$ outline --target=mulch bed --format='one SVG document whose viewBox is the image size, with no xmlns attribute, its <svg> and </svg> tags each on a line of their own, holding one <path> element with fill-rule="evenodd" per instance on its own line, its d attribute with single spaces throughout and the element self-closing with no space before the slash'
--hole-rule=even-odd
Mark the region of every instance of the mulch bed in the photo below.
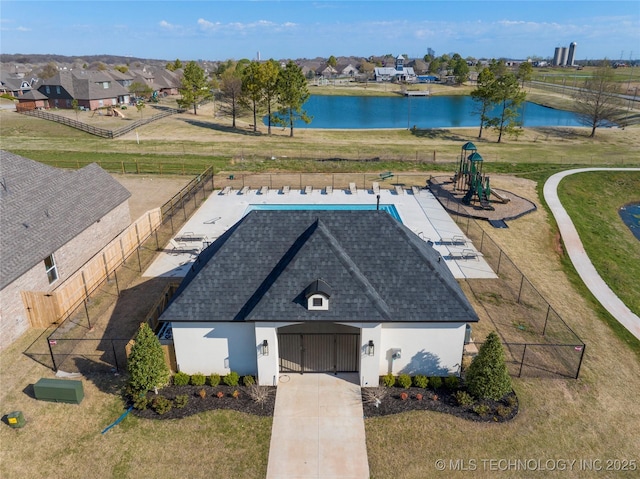
<svg viewBox="0 0 640 479">
<path fill-rule="evenodd" d="M 370 399 L 370 394 L 363 388 L 363 406 L 365 418 L 378 417 L 411 411 L 430 410 L 452 415 L 468 420 L 480 422 L 506 422 L 514 418 L 518 413 L 519 408 L 516 395 L 512 392 L 499 401 L 488 400 L 478 401 L 469 406 L 459 406 L 454 395 L 455 391 L 450 391 L 444 388 L 435 390 L 412 387 L 407 389 L 395 388 L 378 388 L 385 394 L 377 408 Z M 481 415 L 473 409 L 479 405 L 486 405 L 488 409 L 486 414 Z M 400 395 L 404 392 L 408 394 L 407 399 L 403 400 Z M 415 397 L 421 393 L 423 397 L 420 401 Z"/>
<path fill-rule="evenodd" d="M 259 416 L 273 416 L 275 404 L 276 387 L 263 386 L 268 393 L 268 397 L 262 402 L 258 402 L 251 397 L 246 387 L 241 386 L 233 387 L 221 385 L 215 387 L 207 386 L 177 386 L 171 385 L 159 390 L 158 394 L 174 402 L 177 395 L 188 395 L 187 405 L 179 409 L 174 405 L 167 413 L 159 414 L 150 406 L 143 410 L 133 409 L 132 413 L 139 417 L 149 419 L 178 419 L 193 415 L 204 411 L 225 409 L 238 411 Z M 156 395 L 150 391 L 147 396 L 151 401 Z M 203 399 L 199 394 L 202 389 L 206 394 Z M 233 397 L 233 393 L 237 390 L 239 394 L 237 398 Z M 223 392 L 223 397 L 217 397 L 218 392 Z"/>
<path fill-rule="evenodd" d="M 518 413 L 519 408 L 516 393 L 511 393 L 499 401 L 488 400 L 478 401 L 469 406 L 459 406 L 453 392 L 443 387 L 437 390 L 412 387 L 407 389 L 395 388 L 366 388 L 362 389 L 364 418 L 378 417 L 412 411 L 430 410 L 448 414 L 468 420 L 480 422 L 506 422 L 514 418 Z M 187 395 L 188 399 L 186 406 L 179 408 L 174 405 L 168 412 L 160 414 L 154 410 L 150 403 L 148 408 L 143 410 L 133 409 L 132 413 L 139 417 L 149 419 L 179 419 L 210 410 L 233 410 L 259 416 L 273 416 L 276 394 L 276 387 L 263 387 L 269 394 L 264 401 L 258 402 L 251 397 L 247 388 L 242 386 L 234 387 L 223 385 L 214 387 L 208 386 L 175 386 L 171 385 L 160 390 L 157 396 L 163 396 L 175 403 L 175 398 L 180 395 Z M 377 408 L 370 399 L 370 395 L 374 390 L 383 392 L 384 396 Z M 481 415 L 473 409 L 479 405 L 486 405 L 487 410 L 486 414 Z M 156 396 L 152 391 L 146 395 L 151 402 Z M 200 390 L 205 390 L 205 398 L 200 397 Z M 238 398 L 233 397 L 234 390 L 239 392 Z M 407 399 L 403 400 L 401 396 L 403 392 L 407 394 Z M 422 394 L 423 398 L 417 400 L 417 394 Z M 222 397 L 218 397 L 218 392 L 222 392 Z"/>
</svg>

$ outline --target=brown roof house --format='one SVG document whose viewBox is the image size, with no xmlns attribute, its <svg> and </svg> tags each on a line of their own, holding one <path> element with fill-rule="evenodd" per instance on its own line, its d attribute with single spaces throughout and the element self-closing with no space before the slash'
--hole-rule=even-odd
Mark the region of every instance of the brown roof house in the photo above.
<svg viewBox="0 0 640 479">
<path fill-rule="evenodd" d="M 62 170 L 0 150 L 0 349 L 7 347 L 32 325 L 43 325 L 35 322 L 36 308 L 30 301 L 38 291 L 38 308 L 47 308 L 47 301 L 52 292 L 130 224 L 128 200 L 130 193 L 95 163 L 78 170 Z"/>
<path fill-rule="evenodd" d="M 52 78 L 39 81 L 38 90 L 47 97 L 51 108 L 72 108 L 72 102 L 75 98 L 80 106 L 92 110 L 109 106 L 116 106 L 120 104 L 128 104 L 130 96 L 128 89 L 106 71 L 60 71 Z"/>
</svg>

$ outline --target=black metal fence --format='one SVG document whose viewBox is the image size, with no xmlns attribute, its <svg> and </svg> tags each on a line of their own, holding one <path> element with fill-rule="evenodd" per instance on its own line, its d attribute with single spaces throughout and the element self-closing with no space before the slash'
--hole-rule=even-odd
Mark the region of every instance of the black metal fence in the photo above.
<svg viewBox="0 0 640 479">
<path fill-rule="evenodd" d="M 179 192 L 161 207 L 162 222 L 123 262 L 111 275 L 89 292 L 82 303 L 52 327 L 46 336 L 46 347 L 39 341 L 28 348 L 25 354 L 55 370 L 62 369 L 66 371 L 86 373 L 98 370 L 122 370 L 126 365 L 125 345 L 133 338 L 140 323 L 156 305 L 158 298 L 166 293 L 167 281 L 161 281 L 156 284 L 151 280 L 131 288 L 133 283 L 153 260 L 157 251 L 167 243 L 174 233 L 202 203 L 213 189 L 213 169 L 209 168 L 192 180 Z M 140 314 L 125 323 L 113 324 L 105 318 L 112 316 L 122 295 L 136 288 L 131 294 Z M 100 338 L 89 337 L 100 334 Z"/>
<path fill-rule="evenodd" d="M 585 344 L 517 266 L 481 226 L 479 222 L 469 216 L 461 205 L 440 189 L 432 189 L 432 193 L 436 196 L 458 225 L 498 276 L 496 281 L 470 279 L 466 280 L 474 296 L 491 320 L 502 340 L 511 374 L 520 377 L 578 377 L 586 347 Z"/>
</svg>

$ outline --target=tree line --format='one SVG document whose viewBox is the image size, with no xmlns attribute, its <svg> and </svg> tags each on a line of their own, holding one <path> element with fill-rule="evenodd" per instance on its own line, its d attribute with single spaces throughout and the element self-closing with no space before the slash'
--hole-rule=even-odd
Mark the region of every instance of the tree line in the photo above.
<svg viewBox="0 0 640 479">
<path fill-rule="evenodd" d="M 218 76 L 212 80 L 208 79 L 203 69 L 195 62 L 191 61 L 184 67 L 182 80 L 179 89 L 182 98 L 177 102 L 183 108 L 192 108 L 195 115 L 199 104 L 217 97 L 220 112 L 232 118 L 232 127 L 236 129 L 236 119 L 244 111 L 250 111 L 253 116 L 253 131 L 257 132 L 258 122 L 262 115 L 266 115 L 269 136 L 273 124 L 289 128 L 291 137 L 294 136 L 294 126 L 298 119 L 310 124 L 311 119 L 302 108 L 310 96 L 306 79 L 300 67 L 291 60 L 283 66 L 273 59 L 265 62 L 249 61 L 229 62 L 218 67 Z"/>
</svg>

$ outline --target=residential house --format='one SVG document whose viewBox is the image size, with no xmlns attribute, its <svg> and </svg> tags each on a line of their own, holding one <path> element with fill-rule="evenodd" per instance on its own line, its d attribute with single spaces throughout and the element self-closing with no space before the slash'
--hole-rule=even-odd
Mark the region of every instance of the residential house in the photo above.
<svg viewBox="0 0 640 479">
<path fill-rule="evenodd" d="M 40 109 L 49 109 L 49 103 L 48 98 L 37 90 L 31 90 L 21 95 L 18 99 L 18 104 L 16 108 L 18 112 L 25 111 Z"/>
<path fill-rule="evenodd" d="M 0 349 L 7 347 L 32 325 L 42 326 L 45 319 L 58 320 L 51 293 L 130 224 L 128 200 L 130 193 L 95 163 L 75 171 L 62 170 L 0 150 Z"/>
<path fill-rule="evenodd" d="M 49 99 L 49 106 L 53 108 L 72 108 L 72 103 L 75 98 L 80 106 L 92 110 L 109 106 L 115 106 L 129 103 L 130 94 L 127 88 L 123 86 L 106 71 L 81 71 L 59 71 L 54 77 L 38 81 L 38 90 Z"/>
<path fill-rule="evenodd" d="M 172 328 L 169 334 L 164 328 L 162 338 L 171 337 L 179 370 L 189 373 L 224 374 L 235 371 L 242 375 L 256 375 L 261 385 L 277 385 L 279 373 L 357 372 L 362 386 L 378 386 L 379 375 L 400 373 L 440 376 L 460 373 L 467 324 L 479 321 L 477 315 L 437 251 L 385 211 L 303 211 L 251 211 L 201 253 L 159 320 Z"/>
</svg>

